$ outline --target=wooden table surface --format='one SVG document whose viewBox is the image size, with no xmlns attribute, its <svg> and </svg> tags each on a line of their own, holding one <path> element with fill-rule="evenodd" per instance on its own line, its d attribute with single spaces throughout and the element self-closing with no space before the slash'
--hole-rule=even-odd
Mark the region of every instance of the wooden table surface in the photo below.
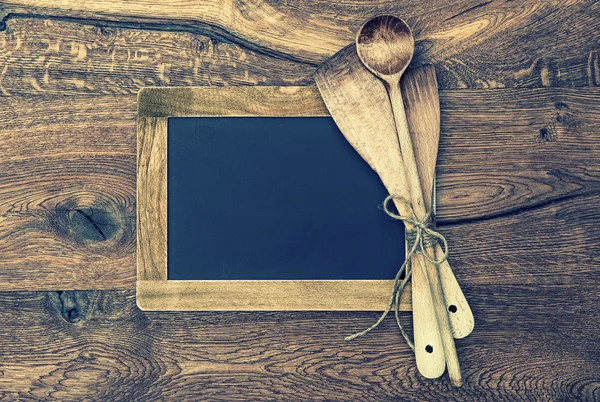
<svg viewBox="0 0 600 402">
<path fill-rule="evenodd" d="M 8 0 L 0 3 L 0 324 L 0 399 L 5 400 L 375 400 L 477 400 L 535 401 L 600 400 L 600 211 L 600 1 L 461 1 L 439 0 L 394 2 L 205 0 L 109 1 Z M 439 225 L 451 244 L 450 261 L 477 317 L 474 333 L 457 343 L 465 384 L 461 389 L 452 388 L 447 379 L 423 380 L 391 317 L 371 335 L 346 344 L 343 337 L 371 324 L 378 317 L 374 312 L 143 313 L 135 304 L 135 145 L 136 93 L 142 86 L 237 85 L 312 85 L 315 67 L 349 42 L 364 19 L 381 12 L 398 13 L 414 27 L 417 44 L 414 65 L 434 63 L 443 92 L 442 103 L 465 111 L 443 117 L 438 179 Z"/>
</svg>

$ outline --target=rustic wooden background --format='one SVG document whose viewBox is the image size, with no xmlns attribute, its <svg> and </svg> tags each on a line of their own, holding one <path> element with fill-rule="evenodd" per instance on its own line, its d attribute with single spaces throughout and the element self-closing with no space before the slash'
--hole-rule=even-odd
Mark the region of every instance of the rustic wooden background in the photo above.
<svg viewBox="0 0 600 402">
<path fill-rule="evenodd" d="M 571 0 L 457 1 L 450 0 L 363 2 L 346 0 L 284 1 L 225 0 L 97 1 L 20 0 L 0 2 L 0 398 L 4 400 L 210 400 L 537 400 L 600 400 L 600 212 L 600 2 Z M 142 313 L 135 304 L 135 141 L 136 93 L 141 87 L 156 85 L 311 85 L 314 67 L 348 43 L 364 18 L 383 12 L 401 14 L 414 28 L 418 43 L 415 64 L 434 63 L 441 87 L 464 99 L 465 120 L 443 123 L 438 179 L 440 227 L 452 246 L 450 260 L 473 308 L 477 324 L 472 336 L 457 342 L 466 385 L 453 389 L 447 379 L 432 381 L 422 379 L 391 318 L 372 335 L 346 345 L 342 338 L 373 323 L 376 313 Z M 464 127 L 447 134 L 444 126 Z"/>
</svg>

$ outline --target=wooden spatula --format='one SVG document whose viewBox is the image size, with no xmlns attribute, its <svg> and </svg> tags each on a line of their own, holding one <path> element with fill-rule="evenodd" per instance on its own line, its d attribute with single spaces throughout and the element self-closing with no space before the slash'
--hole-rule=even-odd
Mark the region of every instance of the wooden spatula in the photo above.
<svg viewBox="0 0 600 402">
<path fill-rule="evenodd" d="M 415 70 L 410 80 L 406 80 L 402 82 L 403 105 L 411 115 L 411 122 L 406 121 L 406 129 L 412 138 L 424 135 L 428 138 L 435 138 L 432 134 L 437 132 L 439 137 L 440 121 L 440 109 L 435 70 L 432 66 L 426 66 Z M 442 286 L 442 276 L 439 271 L 439 266 L 426 262 L 422 256 L 418 256 L 418 267 L 413 267 L 413 273 L 419 268 L 425 268 L 430 287 L 432 290 L 433 302 L 436 309 L 438 323 L 443 344 L 449 375 L 453 383 L 458 386 L 462 385 L 462 380 L 458 358 L 454 342 L 449 316 L 459 310 L 456 306 L 450 307 L 446 302 Z M 437 154 L 437 144 L 427 143 L 429 149 L 423 150 L 428 154 Z M 429 256 L 435 258 L 440 259 L 442 251 L 438 246 L 437 250 L 429 250 Z M 420 190 L 421 199 L 424 204 L 424 191 Z M 459 284 L 455 280 L 450 286 Z M 426 209 L 430 210 L 431 206 L 425 205 Z M 427 172 L 435 169 L 422 169 Z M 461 289 L 453 289 L 454 293 Z M 448 264 L 445 260 L 441 264 Z M 423 181 L 417 180 L 419 184 Z M 417 171 L 418 176 L 422 175 Z"/>
<path fill-rule="evenodd" d="M 435 209 L 433 202 L 433 184 L 435 180 L 435 168 L 438 150 L 440 127 L 440 108 L 436 75 L 434 67 L 429 65 L 412 70 L 409 78 L 402 80 L 401 86 L 410 134 L 415 142 L 414 148 L 417 155 L 417 160 L 422 157 L 419 166 L 419 174 L 423 190 L 423 197 L 427 210 Z M 474 327 L 474 319 L 470 308 L 448 262 L 444 261 L 439 268 L 439 273 L 454 338 L 462 338 L 471 333 Z M 442 253 L 439 247 L 436 251 L 436 259 L 441 259 Z"/>
<path fill-rule="evenodd" d="M 341 131 L 358 152 L 379 175 L 389 192 L 410 199 L 406 185 L 401 179 L 404 175 L 403 165 L 388 99 L 383 85 L 364 68 L 355 52 L 353 44 L 340 51 L 319 68 L 315 74 L 315 80 L 329 110 Z M 414 136 L 417 164 L 421 173 L 422 186 L 426 189 L 424 196 L 427 206 L 431 205 L 431 190 L 433 186 L 439 129 L 439 117 L 437 118 L 437 129 L 422 135 Z M 415 333 L 415 340 L 423 338 L 428 346 L 435 342 L 432 353 L 416 351 L 417 364 L 421 373 L 428 378 L 436 378 L 443 373 L 445 362 L 440 355 L 443 349 L 438 338 L 431 335 L 437 328 L 419 324 L 419 333 Z M 449 266 L 445 265 L 450 274 L 441 274 L 446 280 L 442 281 L 442 285 L 451 284 L 443 290 L 455 307 L 468 305 Z M 469 309 L 457 309 L 451 318 L 453 331 L 464 336 L 471 331 L 473 325 L 464 325 L 473 319 Z M 435 317 L 431 319 L 431 312 L 413 311 L 415 317 L 428 317 L 428 322 L 437 324 Z M 413 308 L 430 310 L 431 306 L 427 300 L 417 306 L 413 304 Z M 401 202 L 397 202 L 396 207 L 402 215 L 409 213 Z M 408 71 L 405 80 L 413 80 L 413 73 Z M 413 279 L 413 289 L 420 284 L 415 284 Z"/>
</svg>

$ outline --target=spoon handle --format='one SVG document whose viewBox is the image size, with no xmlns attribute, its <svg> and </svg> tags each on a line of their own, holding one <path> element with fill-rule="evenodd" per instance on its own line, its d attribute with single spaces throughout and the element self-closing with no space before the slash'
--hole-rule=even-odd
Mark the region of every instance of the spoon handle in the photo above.
<svg viewBox="0 0 600 402">
<path fill-rule="evenodd" d="M 386 85 L 390 99 L 393 114 L 404 167 L 406 183 L 411 196 L 411 205 L 418 220 L 423 220 L 426 216 L 427 212 L 423 197 L 423 193 L 417 166 L 416 159 L 412 142 L 408 129 L 408 124 L 401 92 L 399 85 Z"/>
<path fill-rule="evenodd" d="M 408 125 L 399 83 L 386 85 L 389 95 L 394 118 L 408 186 L 410 190 L 412 207 L 418 220 L 424 220 L 427 214 L 413 147 L 408 129 Z M 459 363 L 443 292 L 439 273 L 437 267 L 424 259 L 423 263 L 429 283 L 429 288 L 434 306 L 441 338 L 450 379 L 454 385 L 460 386 L 462 381 Z M 430 259 L 435 259 L 435 250 L 429 246 L 426 251 Z"/>
</svg>

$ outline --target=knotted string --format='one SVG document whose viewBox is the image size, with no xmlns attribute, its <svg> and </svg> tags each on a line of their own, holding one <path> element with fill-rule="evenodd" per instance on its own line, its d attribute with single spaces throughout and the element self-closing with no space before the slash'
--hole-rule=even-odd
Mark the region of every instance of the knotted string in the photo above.
<svg viewBox="0 0 600 402">
<path fill-rule="evenodd" d="M 406 239 L 409 247 L 409 251 L 403 263 L 395 277 L 391 293 L 387 307 L 378 320 L 370 327 L 353 335 L 346 337 L 344 341 L 349 341 L 361 336 L 365 335 L 378 326 L 386 317 L 392 309 L 394 309 L 396 321 L 402 335 L 413 351 L 414 345 L 403 328 L 399 318 L 399 306 L 402 293 L 412 273 L 412 268 L 410 262 L 411 258 L 414 254 L 419 253 L 429 262 L 436 265 L 443 263 L 447 259 L 448 253 L 448 245 L 445 237 L 433 229 L 434 225 L 433 216 L 430 211 L 423 221 L 419 221 L 416 217 L 411 205 L 405 198 L 397 195 L 389 195 L 385 200 L 383 204 L 384 210 L 389 217 L 413 226 L 406 230 Z M 397 200 L 403 203 L 411 216 L 404 216 L 395 213 L 389 210 L 388 205 L 391 200 Z M 431 247 L 441 242 L 443 246 L 444 253 L 441 259 L 437 260 L 430 257 L 425 251 L 427 247 Z M 404 279 L 399 280 L 404 272 L 406 272 Z"/>
</svg>

